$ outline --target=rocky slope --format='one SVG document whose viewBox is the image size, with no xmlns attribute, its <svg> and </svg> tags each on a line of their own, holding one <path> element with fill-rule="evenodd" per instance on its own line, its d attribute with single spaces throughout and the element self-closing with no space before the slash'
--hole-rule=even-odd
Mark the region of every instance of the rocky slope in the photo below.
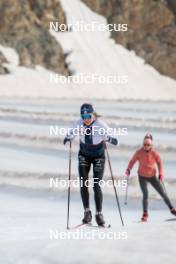
<svg viewBox="0 0 176 264">
<path fill-rule="evenodd" d="M 85 3 L 93 10 L 103 15 L 107 18 L 108 22 L 113 24 L 124 23 L 128 23 L 128 32 L 113 32 L 112 35 L 116 42 L 121 44 L 130 50 L 134 50 L 137 54 L 145 59 L 145 61 L 153 66 L 161 73 L 176 79 L 176 69 L 175 65 L 176 61 L 176 1 L 174 0 L 125 0 L 81 0 Z"/>
<path fill-rule="evenodd" d="M 112 35 L 116 42 L 121 44 L 130 50 L 134 50 L 140 56 L 144 58 L 146 62 L 152 65 L 161 73 L 176 79 L 176 69 L 175 65 L 176 59 L 176 0 L 85 0 L 81 0 L 85 3 L 93 10 L 105 16 L 109 23 L 119 24 L 120 23 L 128 23 L 128 32 L 113 32 Z M 50 21 L 59 21 L 59 24 L 66 23 L 65 15 L 58 0 L 0 0 L 0 45 L 9 46 L 15 48 L 19 55 L 20 65 L 28 67 L 35 67 L 35 65 L 41 65 L 50 70 L 66 75 L 68 74 L 68 69 L 65 63 L 65 58 L 61 47 L 54 37 L 50 35 L 48 30 Z M 0 53 L 0 74 L 8 73 L 7 67 L 1 65 L 6 61 L 2 53 Z"/>
<path fill-rule="evenodd" d="M 33 67 L 36 65 L 41 65 L 46 68 L 62 74 L 67 75 L 68 71 L 65 64 L 65 60 L 63 52 L 58 42 L 50 35 L 48 30 L 50 21 L 59 21 L 61 24 L 66 22 L 65 16 L 60 4 L 57 0 L 0 0 L 0 45 L 8 46 L 15 48 L 19 55 L 20 65 L 28 67 Z M 2 54 L 0 54 L 0 74 L 7 73 L 7 69 L 1 65 L 5 60 Z"/>
</svg>

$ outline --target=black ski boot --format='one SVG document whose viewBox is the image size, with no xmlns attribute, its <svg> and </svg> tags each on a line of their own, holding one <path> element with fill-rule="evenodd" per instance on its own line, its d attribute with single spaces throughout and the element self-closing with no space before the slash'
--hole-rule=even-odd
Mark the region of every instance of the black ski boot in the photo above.
<svg viewBox="0 0 176 264">
<path fill-rule="evenodd" d="M 102 213 L 101 212 L 97 212 L 95 216 L 96 221 L 99 227 L 100 226 L 104 226 L 105 224 L 104 218 Z"/>
<path fill-rule="evenodd" d="M 86 224 L 91 223 L 92 218 L 92 214 L 90 210 L 85 210 L 84 214 L 84 218 L 82 220 L 83 223 Z"/>
</svg>

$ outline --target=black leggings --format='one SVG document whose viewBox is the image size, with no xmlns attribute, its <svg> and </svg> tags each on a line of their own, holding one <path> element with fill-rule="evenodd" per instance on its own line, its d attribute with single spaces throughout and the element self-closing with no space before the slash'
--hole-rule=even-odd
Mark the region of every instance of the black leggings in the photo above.
<svg viewBox="0 0 176 264">
<path fill-rule="evenodd" d="M 139 176 L 139 181 L 140 185 L 143 195 L 143 211 L 146 212 L 148 211 L 148 190 L 147 186 L 148 182 L 154 187 L 161 196 L 169 208 L 170 209 L 174 208 L 173 207 L 170 201 L 170 200 L 165 192 L 161 183 L 157 177 L 156 176 L 149 178 L 141 176 Z"/>
<path fill-rule="evenodd" d="M 89 208 L 89 194 L 88 185 L 86 181 L 89 180 L 89 173 L 91 166 L 92 163 L 93 165 L 93 181 L 90 183 L 93 185 L 94 195 L 95 202 L 97 211 L 102 211 L 102 205 L 103 197 L 101 188 L 99 184 L 100 180 L 102 180 L 104 172 L 105 158 L 104 154 L 100 157 L 94 157 L 96 158 L 86 156 L 79 152 L 79 175 L 81 182 L 81 186 L 80 188 L 82 200 L 84 208 L 84 209 Z"/>
</svg>

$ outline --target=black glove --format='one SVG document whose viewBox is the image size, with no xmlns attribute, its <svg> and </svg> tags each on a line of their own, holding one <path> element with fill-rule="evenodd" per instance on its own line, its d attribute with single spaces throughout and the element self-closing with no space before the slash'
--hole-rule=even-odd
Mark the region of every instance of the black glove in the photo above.
<svg viewBox="0 0 176 264">
<path fill-rule="evenodd" d="M 118 144 L 118 140 L 115 138 L 111 138 L 113 137 L 108 136 L 106 141 L 113 145 L 117 145 Z"/>
<path fill-rule="evenodd" d="M 66 136 L 64 139 L 63 144 L 65 145 L 68 141 L 69 143 L 71 139 Z"/>
</svg>

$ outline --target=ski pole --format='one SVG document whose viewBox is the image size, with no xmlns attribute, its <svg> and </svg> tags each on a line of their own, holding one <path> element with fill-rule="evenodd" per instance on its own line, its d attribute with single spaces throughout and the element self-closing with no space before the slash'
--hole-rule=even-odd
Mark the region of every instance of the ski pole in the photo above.
<svg viewBox="0 0 176 264">
<path fill-rule="evenodd" d="M 115 194 L 117 204 L 119 212 L 122 225 L 123 226 L 124 226 L 124 222 L 122 216 L 121 209 L 118 197 L 117 192 L 114 181 L 114 177 L 113 175 L 111 163 L 109 154 L 106 142 L 105 141 L 105 145 L 108 161 L 109 167 L 112 180 L 113 184 L 113 186 Z"/>
<path fill-rule="evenodd" d="M 127 205 L 128 199 L 128 192 L 129 180 L 129 176 L 127 176 L 127 183 L 125 196 L 125 200 L 124 204 Z"/>
<path fill-rule="evenodd" d="M 70 139 L 69 154 L 69 170 L 68 185 L 68 199 L 67 214 L 67 229 L 69 229 L 69 221 L 70 207 L 70 191 L 71 191 L 70 187 L 71 173 L 71 156 L 72 152 L 71 154 L 72 147 L 72 143 Z"/>
</svg>

